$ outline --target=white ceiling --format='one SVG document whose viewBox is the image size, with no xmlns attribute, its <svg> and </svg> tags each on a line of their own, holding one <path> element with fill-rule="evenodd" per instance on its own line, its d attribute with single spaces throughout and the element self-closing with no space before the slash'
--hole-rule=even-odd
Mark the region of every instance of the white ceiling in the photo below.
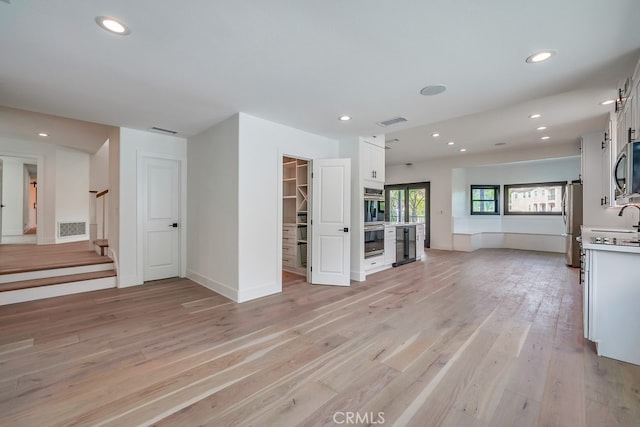
<svg viewBox="0 0 640 427">
<path fill-rule="evenodd" d="M 34 131 L 19 129 L 20 121 L 15 119 L 15 108 L 112 126 L 148 129 L 154 126 L 177 131 L 187 137 L 198 133 L 239 111 L 332 138 L 387 133 L 387 139 L 398 138 L 387 151 L 388 164 L 498 149 L 494 143 L 506 142 L 500 149 L 573 142 L 582 132 L 604 128 L 610 110 L 597 102 L 615 97 L 618 81 L 631 75 L 640 56 L 640 0 L 13 0 L 0 3 L 0 135 Z M 129 36 L 110 35 L 93 22 L 96 15 L 119 17 L 132 29 Z M 546 63 L 525 64 L 527 55 L 548 47 L 559 53 Z M 425 97 L 418 93 L 425 84 L 445 84 L 449 90 L 439 96 Z M 384 129 L 374 123 L 401 115 L 409 122 Z M 541 142 L 535 127 L 546 124 L 550 141 Z M 105 127 L 94 128 L 96 141 L 109 129 Z M 337 116 L 351 114 L 352 122 L 339 122 Z M 544 116 L 535 121 L 526 118 L 535 111 Z M 75 137 L 49 134 L 66 142 Z M 442 135 L 437 141 L 429 135 L 437 130 Z M 453 147 L 446 146 L 448 140 L 457 141 Z M 457 153 L 464 146 L 468 153 Z"/>
</svg>

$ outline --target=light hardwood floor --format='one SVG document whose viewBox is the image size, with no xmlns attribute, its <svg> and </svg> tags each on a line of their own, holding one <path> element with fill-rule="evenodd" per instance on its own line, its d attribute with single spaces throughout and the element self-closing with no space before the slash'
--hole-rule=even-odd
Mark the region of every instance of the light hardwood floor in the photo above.
<svg viewBox="0 0 640 427">
<path fill-rule="evenodd" d="M 0 425 L 47 426 L 93 425 L 224 426 L 345 425 L 350 411 L 374 425 L 403 426 L 637 426 L 640 419 L 640 367 L 595 356 L 593 347 L 582 338 L 581 289 L 575 269 L 566 268 L 561 255 L 509 250 L 485 250 L 463 253 L 429 250 L 427 260 L 382 272 L 348 288 L 307 285 L 297 276 L 287 275 L 283 293 L 238 305 L 187 280 L 166 280 L 128 289 L 115 289 L 0 307 Z"/>
</svg>

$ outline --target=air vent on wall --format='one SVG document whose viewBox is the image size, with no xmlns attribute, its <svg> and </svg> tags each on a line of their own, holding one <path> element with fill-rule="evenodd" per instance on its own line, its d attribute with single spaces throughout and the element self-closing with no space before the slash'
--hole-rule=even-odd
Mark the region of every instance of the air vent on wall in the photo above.
<svg viewBox="0 0 640 427">
<path fill-rule="evenodd" d="M 86 222 L 58 222 L 58 237 L 63 238 L 67 237 L 82 236 L 86 236 Z"/>
<path fill-rule="evenodd" d="M 152 130 L 164 133 L 172 134 L 173 135 L 177 134 L 177 131 L 170 130 L 157 127 L 156 128 L 155 126 L 150 129 Z"/>
<path fill-rule="evenodd" d="M 394 118 L 379 122 L 377 122 L 378 125 L 382 127 L 386 127 L 392 125 L 405 122 L 407 121 L 407 119 L 403 117 L 398 117 Z"/>
</svg>

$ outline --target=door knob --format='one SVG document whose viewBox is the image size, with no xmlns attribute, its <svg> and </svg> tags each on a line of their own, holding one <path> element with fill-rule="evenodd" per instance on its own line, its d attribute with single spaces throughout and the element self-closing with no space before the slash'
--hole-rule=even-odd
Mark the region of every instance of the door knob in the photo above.
<svg viewBox="0 0 640 427">
<path fill-rule="evenodd" d="M 169 227 L 176 228 L 178 227 L 178 223 L 173 223 L 169 225 Z"/>
</svg>

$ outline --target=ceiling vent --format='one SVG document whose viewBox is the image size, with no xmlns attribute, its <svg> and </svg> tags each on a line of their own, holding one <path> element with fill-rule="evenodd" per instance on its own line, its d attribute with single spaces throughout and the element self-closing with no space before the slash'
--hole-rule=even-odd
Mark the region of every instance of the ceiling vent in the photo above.
<svg viewBox="0 0 640 427">
<path fill-rule="evenodd" d="M 400 123 L 407 122 L 407 119 L 403 117 L 398 117 L 394 118 L 379 122 L 375 123 L 382 127 L 386 127 Z"/>
<path fill-rule="evenodd" d="M 155 126 L 151 128 L 151 130 L 164 133 L 173 135 L 177 134 L 177 131 L 170 130 L 157 127 L 156 128 Z"/>
</svg>

